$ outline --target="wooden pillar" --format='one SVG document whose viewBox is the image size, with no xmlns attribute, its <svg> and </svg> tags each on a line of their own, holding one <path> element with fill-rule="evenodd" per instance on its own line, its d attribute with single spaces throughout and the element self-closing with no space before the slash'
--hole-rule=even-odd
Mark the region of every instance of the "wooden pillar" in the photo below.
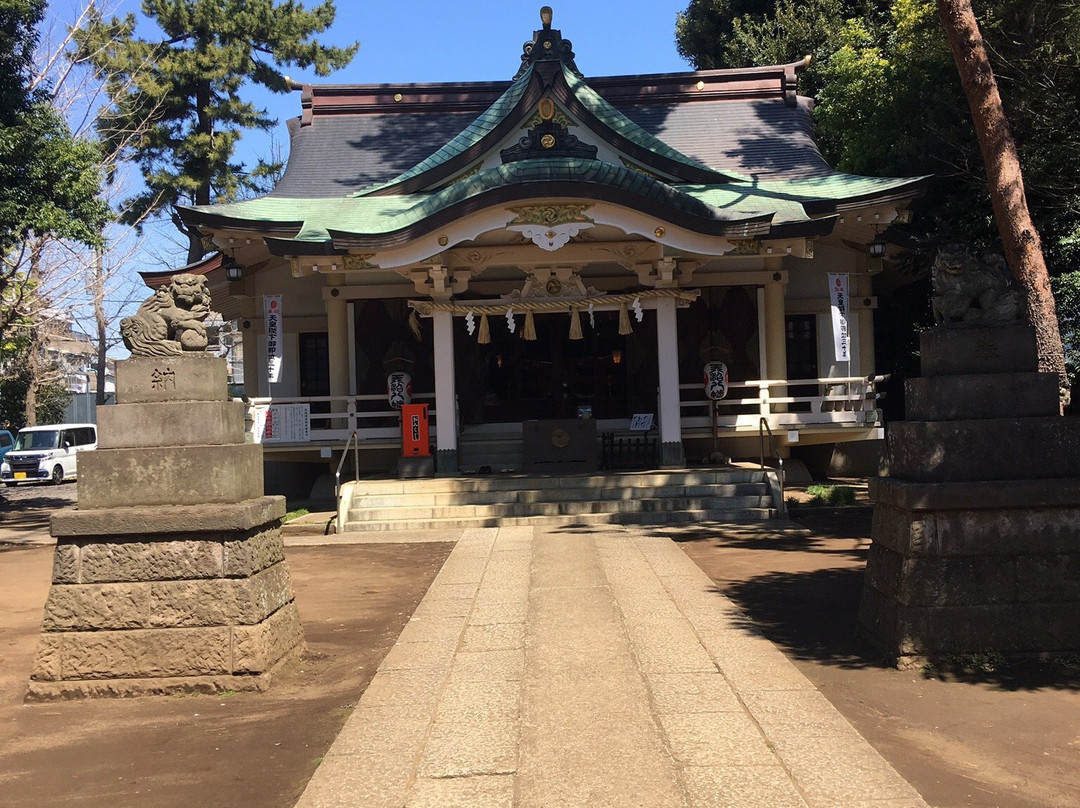
<svg viewBox="0 0 1080 808">
<path fill-rule="evenodd" d="M 661 446 L 661 462 L 663 466 L 680 467 L 685 465 L 685 456 L 681 436 L 681 414 L 680 409 L 678 336 L 677 331 L 677 306 L 675 298 L 660 298 L 656 300 L 658 376 L 659 380 L 659 426 Z"/>
<path fill-rule="evenodd" d="M 437 311 L 433 313 L 433 345 L 435 373 L 436 449 L 436 467 L 438 474 L 458 472 L 457 431 L 457 405 L 454 356 L 453 316 L 450 312 Z"/>
<path fill-rule="evenodd" d="M 766 380 L 785 380 L 789 377 L 787 370 L 785 304 L 786 278 L 781 272 L 775 272 L 770 280 L 765 283 L 763 299 L 764 316 L 760 329 L 764 343 L 765 365 L 762 376 Z M 787 405 L 762 403 L 761 415 L 766 415 L 787 410 Z M 772 387 L 768 391 L 768 398 L 781 398 L 791 395 L 786 387 Z"/>
<path fill-rule="evenodd" d="M 343 397 L 351 394 L 350 385 L 350 370 L 351 356 L 349 340 L 348 305 L 344 297 L 332 296 L 337 287 L 332 287 L 326 299 L 330 396 Z M 347 404 L 343 401 L 334 401 L 331 408 L 331 412 L 347 412 Z M 334 428 L 347 428 L 348 424 L 344 419 L 335 419 L 331 422 Z"/>
<path fill-rule="evenodd" d="M 769 280 L 765 285 L 764 320 L 762 327 L 765 344 L 766 366 L 763 370 L 763 378 L 772 379 L 787 379 L 787 371 L 785 305 L 786 281 L 782 280 Z M 775 273 L 774 278 L 781 274 Z"/>
<path fill-rule="evenodd" d="M 241 312 L 242 342 L 244 377 L 244 394 L 250 398 L 256 398 L 263 395 L 260 389 L 264 375 L 263 365 L 259 360 L 259 349 L 258 344 L 260 339 L 265 340 L 262 330 L 258 328 L 255 322 L 257 318 L 255 301 L 250 297 L 245 297 L 240 300 Z"/>
</svg>

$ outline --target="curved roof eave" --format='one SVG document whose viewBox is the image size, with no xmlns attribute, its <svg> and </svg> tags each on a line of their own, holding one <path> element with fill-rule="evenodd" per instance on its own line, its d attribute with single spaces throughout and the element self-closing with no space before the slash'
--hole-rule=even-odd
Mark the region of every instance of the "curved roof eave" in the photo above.
<svg viewBox="0 0 1080 808">
<path fill-rule="evenodd" d="M 570 112 L 599 137 L 647 168 L 679 178 L 683 182 L 705 183 L 746 182 L 748 178 L 738 174 L 718 171 L 678 151 L 648 132 L 605 100 L 566 64 L 559 63 L 559 69 L 539 71 L 532 64 L 517 78 L 498 100 L 460 133 L 426 159 L 389 181 L 356 192 L 354 196 L 377 196 L 415 193 L 441 184 L 467 168 L 494 148 L 509 132 L 517 127 L 525 109 L 538 102 L 545 92 L 550 91 Z"/>
<path fill-rule="evenodd" d="M 386 222 L 386 228 L 378 233 L 326 228 L 335 245 L 366 248 L 395 246 L 425 234 L 456 219 L 496 205 L 539 198 L 561 198 L 608 202 L 629 207 L 675 225 L 704 234 L 721 236 L 750 237 L 767 233 L 775 211 L 728 212 L 655 179 L 619 166 L 593 160 L 561 158 L 517 161 L 480 172 L 439 191 Z"/>
<path fill-rule="evenodd" d="M 430 156 L 410 169 L 384 183 L 355 192 L 354 196 L 367 196 L 396 195 L 413 193 L 441 179 L 448 178 L 465 169 L 486 151 L 486 142 L 501 140 L 516 124 L 514 111 L 538 100 L 543 91 L 535 80 L 535 74 L 531 65 L 526 72 L 510 86 L 500 98 L 460 133 Z"/>
</svg>

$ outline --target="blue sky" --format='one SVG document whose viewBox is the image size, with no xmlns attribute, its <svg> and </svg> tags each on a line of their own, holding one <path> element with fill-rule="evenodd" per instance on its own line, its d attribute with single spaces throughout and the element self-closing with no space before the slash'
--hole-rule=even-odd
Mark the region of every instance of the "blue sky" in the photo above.
<svg viewBox="0 0 1080 808">
<path fill-rule="evenodd" d="M 521 46 L 540 25 L 539 10 L 541 3 L 534 0 L 483 0 L 457 3 L 410 0 L 374 3 L 339 0 L 337 20 L 325 39 L 337 45 L 359 40 L 362 47 L 351 65 L 328 80 L 335 82 L 403 82 L 495 80 L 511 78 L 518 68 Z M 604 75 L 677 71 L 690 69 L 674 48 L 675 15 L 688 5 L 688 0 L 634 0 L 554 4 L 554 26 L 573 42 L 579 66 L 586 75 Z"/>
<path fill-rule="evenodd" d="M 359 40 L 361 48 L 349 66 L 327 77 L 317 77 L 314 72 L 287 68 L 286 73 L 296 80 L 323 83 L 391 83 L 510 80 L 519 66 L 522 45 L 540 25 L 539 12 L 542 3 L 531 0 L 470 0 L 460 3 L 411 0 L 392 2 L 353 2 L 337 0 L 337 17 L 332 28 L 318 38 L 326 44 L 347 45 Z M 553 25 L 572 41 L 579 68 L 588 76 L 675 72 L 692 69 L 676 50 L 674 38 L 676 15 L 688 5 L 689 0 L 636 0 L 579 2 L 553 6 Z M 277 138 L 286 143 L 284 119 L 300 114 L 299 94 L 276 95 L 257 87 L 247 87 L 243 97 L 268 109 L 280 122 Z M 139 11 L 139 0 L 122 0 L 119 11 Z M 148 27 L 142 34 L 152 38 L 154 29 Z M 248 141 L 262 141 L 253 134 Z"/>
<path fill-rule="evenodd" d="M 327 44 L 346 45 L 359 40 L 361 48 L 349 66 L 327 77 L 318 77 L 312 71 L 286 70 L 294 80 L 327 84 L 350 83 L 394 83 L 510 80 L 519 68 L 522 46 L 540 26 L 539 11 L 542 4 L 533 0 L 473 0 L 461 3 L 408 0 L 396 2 L 353 2 L 338 0 L 336 24 L 319 39 Z M 572 41 L 578 66 L 586 76 L 676 72 L 692 69 L 676 51 L 674 35 L 676 16 L 690 0 L 606 0 L 553 5 L 553 26 Z M 280 122 L 276 135 L 277 141 L 287 147 L 284 120 L 300 113 L 299 92 L 283 96 L 252 87 L 245 98 L 267 108 Z M 253 133 L 245 138 L 247 148 L 263 148 L 268 141 Z"/>
<path fill-rule="evenodd" d="M 346 68 L 327 77 L 316 77 L 313 72 L 287 68 L 286 72 L 296 80 L 328 84 L 351 83 L 393 83 L 509 80 L 519 67 L 522 46 L 541 25 L 538 13 L 542 3 L 535 0 L 471 0 L 461 3 L 408 0 L 377 2 L 336 0 L 337 16 L 333 27 L 318 38 L 326 44 L 346 45 L 359 40 L 361 49 Z M 577 64 L 586 76 L 678 72 L 692 69 L 677 52 L 674 39 L 676 15 L 687 7 L 689 0 L 579 0 L 573 3 L 553 4 L 553 26 L 573 43 Z M 249 165 L 255 156 L 269 151 L 272 138 L 287 155 L 288 141 L 284 121 L 300 113 L 300 93 L 276 94 L 248 85 L 241 96 L 267 110 L 280 121 L 273 134 L 245 133 L 237 155 Z M 172 238 L 171 227 L 164 226 L 152 238 L 157 245 L 147 263 L 183 262 L 183 243 Z M 54 0 L 51 10 L 54 24 L 70 23 L 81 0 Z M 115 13 L 140 12 L 140 0 L 118 0 Z M 147 38 L 157 38 L 156 29 L 147 23 L 139 33 Z"/>
</svg>

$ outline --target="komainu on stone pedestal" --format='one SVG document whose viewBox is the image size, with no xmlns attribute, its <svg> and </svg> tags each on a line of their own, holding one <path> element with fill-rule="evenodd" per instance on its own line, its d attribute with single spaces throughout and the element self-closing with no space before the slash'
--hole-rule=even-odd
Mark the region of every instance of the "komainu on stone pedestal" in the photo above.
<svg viewBox="0 0 1080 808">
<path fill-rule="evenodd" d="M 120 330 L 125 345 L 134 356 L 173 356 L 188 351 L 203 351 L 207 348 L 208 340 L 204 322 L 210 311 L 210 294 L 204 277 L 191 274 L 178 274 L 173 277 L 169 285 L 157 289 L 153 295 L 142 303 L 136 314 L 121 321 Z"/>
<path fill-rule="evenodd" d="M 986 252 L 977 258 L 962 244 L 945 245 L 939 252 L 932 267 L 933 298 L 932 307 L 935 323 L 948 326 L 1010 326 L 1018 324 L 1023 310 L 1020 292 L 1014 286 L 1003 257 L 992 252 Z"/>
<path fill-rule="evenodd" d="M 227 400 L 225 360 L 192 350 L 188 353 L 137 355 L 117 366 L 117 405 L 98 408 L 99 450 L 80 456 L 78 509 L 54 516 L 51 530 L 57 541 L 52 584 L 44 612 L 41 639 L 27 697 L 32 700 L 74 697 L 115 696 L 266 689 L 275 671 L 304 650 L 303 633 L 284 556 L 280 525 L 285 512 L 284 498 L 264 496 L 261 446 L 244 443 L 244 404 Z M 196 331 L 174 318 L 170 333 L 181 344 Z"/>
</svg>

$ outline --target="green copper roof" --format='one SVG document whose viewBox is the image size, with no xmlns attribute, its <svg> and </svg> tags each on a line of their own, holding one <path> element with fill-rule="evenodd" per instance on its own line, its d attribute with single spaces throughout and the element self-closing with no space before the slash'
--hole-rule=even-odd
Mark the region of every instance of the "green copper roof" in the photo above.
<svg viewBox="0 0 1080 808">
<path fill-rule="evenodd" d="M 375 193 L 381 189 L 398 185 L 410 179 L 417 177 L 446 163 L 474 146 L 491 133 L 516 107 L 529 85 L 533 70 L 531 65 L 517 81 L 513 82 L 498 100 L 459 134 L 430 156 L 407 171 L 384 183 L 356 192 L 354 196 L 363 196 Z"/>
<path fill-rule="evenodd" d="M 802 204 L 807 200 L 788 186 L 740 184 L 672 186 L 629 169 L 596 160 L 564 159 L 559 160 L 524 160 L 481 171 L 433 194 L 301 199 L 267 197 L 231 204 L 188 209 L 195 216 L 215 225 L 267 229 L 275 224 L 299 223 L 287 240 L 297 245 L 329 245 L 338 238 L 361 237 L 375 246 L 392 235 L 419 228 L 416 234 L 430 229 L 425 221 L 439 222 L 485 208 L 505 206 L 531 198 L 558 196 L 604 201 L 666 213 L 666 219 L 703 232 L 718 233 L 749 225 L 763 236 L 770 227 L 811 222 Z M 819 182 L 816 191 L 828 190 Z M 821 198 L 817 192 L 808 201 Z M 857 183 L 859 190 L 868 183 Z"/>
<path fill-rule="evenodd" d="M 525 48 L 522 70 L 496 101 L 466 127 L 423 160 L 389 180 L 343 197 L 270 196 L 238 203 L 180 209 L 185 220 L 197 227 L 233 228 L 261 233 L 290 254 L 331 251 L 357 245 L 378 249 L 398 245 L 478 211 L 534 199 L 570 198 L 618 205 L 711 236 L 768 237 L 770 232 L 815 235 L 829 232 L 832 220 L 823 218 L 844 208 L 911 197 L 926 178 L 871 178 L 835 173 L 767 183 L 715 169 L 667 144 L 622 113 L 590 87 L 575 66 L 570 45 L 547 21 Z M 628 162 L 625 166 L 597 159 L 597 145 L 584 143 L 549 115 L 531 120 L 544 96 L 549 95 L 578 123 Z M 489 159 L 529 117 L 529 135 L 497 153 L 498 164 Z M 488 168 L 475 170 L 486 159 Z"/>
<path fill-rule="evenodd" d="M 388 181 L 356 192 L 355 196 L 380 195 L 391 192 L 394 187 L 409 183 L 409 192 L 419 190 L 416 181 L 429 188 L 445 183 L 446 164 L 470 150 L 474 150 L 486 139 L 490 140 L 488 146 L 491 150 L 510 127 L 516 129 L 520 122 L 507 120 L 518 108 L 532 83 L 542 84 L 545 80 L 536 73 L 534 64 L 525 68 L 498 100 L 460 133 L 431 155 L 410 169 Z M 566 91 L 595 122 L 591 127 L 600 141 L 618 141 L 619 137 L 642 149 L 641 154 L 631 155 L 632 161 L 649 163 L 648 156 L 653 155 L 693 170 L 696 179 L 704 176 L 731 182 L 748 181 L 744 176 L 722 173 L 672 148 L 621 113 L 592 89 L 571 66 L 561 62 L 555 80 L 565 80 Z M 430 183 L 421 179 L 428 173 L 433 173 Z M 538 99 L 544 90 L 538 86 L 535 91 Z M 533 113 L 531 109 L 518 115 L 522 118 Z M 659 167 L 658 173 L 671 173 Z M 471 159 L 480 158 L 480 154 L 474 154 Z M 604 127 L 617 137 L 604 132 Z"/>
</svg>

